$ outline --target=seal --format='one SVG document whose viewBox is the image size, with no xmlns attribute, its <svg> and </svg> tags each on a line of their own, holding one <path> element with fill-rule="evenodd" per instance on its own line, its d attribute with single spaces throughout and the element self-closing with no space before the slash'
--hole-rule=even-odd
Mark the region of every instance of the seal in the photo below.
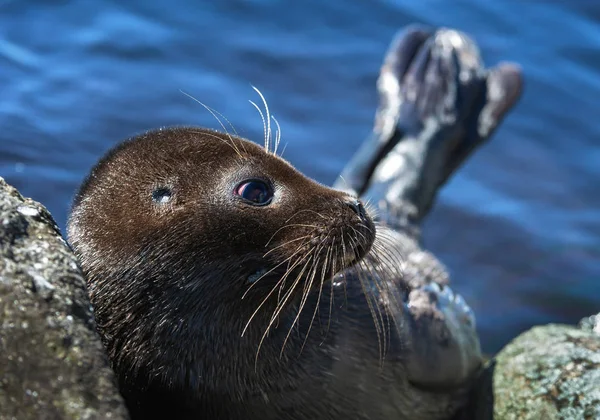
<svg viewBox="0 0 600 420">
<path fill-rule="evenodd" d="M 284 347 L 298 350 L 305 340 L 296 336 L 303 307 L 314 306 L 312 291 L 322 289 L 333 274 L 362 259 L 374 243 L 375 227 L 363 205 L 353 196 L 318 184 L 302 175 L 283 160 L 251 142 L 197 127 L 157 130 L 127 141 L 108 154 L 93 170 L 76 199 L 69 224 L 69 237 L 89 281 L 89 292 L 102 336 L 125 397 L 159 381 L 188 396 L 206 399 L 200 412 L 221 418 L 241 418 L 243 403 L 232 413 L 217 412 L 230 406 L 209 407 L 219 394 L 243 401 L 251 395 L 272 395 L 274 390 L 289 387 L 289 377 L 295 370 L 304 377 L 305 366 L 298 361 L 280 355 Z M 307 349 L 315 347 L 315 343 L 306 342 Z"/>
<path fill-rule="evenodd" d="M 437 142 L 386 134 L 382 150 L 365 160 L 355 159 L 346 172 L 363 173 L 353 177 L 378 203 L 382 216 L 377 220 L 356 196 L 358 188 L 332 189 L 307 178 L 268 148 L 229 134 L 201 128 L 183 127 L 151 131 L 128 140 L 109 152 L 92 170 L 76 196 L 68 224 L 68 237 L 87 277 L 89 293 L 102 339 L 133 418 L 304 419 L 441 419 L 450 417 L 464 402 L 470 380 L 482 363 L 472 310 L 449 287 L 446 272 L 433 256 L 421 250 L 415 237 L 397 220 L 405 220 L 404 208 L 416 208 L 421 218 L 449 169 L 457 166 L 452 151 L 460 150 L 461 144 L 440 148 Z M 415 83 L 426 84 L 440 79 L 456 83 L 452 77 L 467 64 L 455 55 L 465 46 L 446 43 L 456 32 L 414 37 L 417 31 L 409 29 L 389 53 L 395 57 L 409 56 L 417 74 L 436 73 Z M 419 178 L 421 194 L 389 194 L 401 185 L 414 185 L 415 173 L 396 171 L 389 177 L 381 165 L 398 164 L 398 155 L 409 149 L 418 144 L 423 159 L 415 174 L 432 169 L 431 159 L 442 163 L 432 170 L 439 176 Z M 466 121 L 463 114 L 482 111 L 469 105 L 461 110 L 457 125 Z M 446 89 L 446 95 L 430 95 L 431 102 L 447 101 L 453 89 Z M 435 139 L 461 141 L 468 137 L 443 135 Z M 416 50 L 434 59 L 423 65 Z M 384 103 L 388 115 L 398 101 Z M 400 81 L 405 75 L 394 69 L 391 74 Z"/>
</svg>

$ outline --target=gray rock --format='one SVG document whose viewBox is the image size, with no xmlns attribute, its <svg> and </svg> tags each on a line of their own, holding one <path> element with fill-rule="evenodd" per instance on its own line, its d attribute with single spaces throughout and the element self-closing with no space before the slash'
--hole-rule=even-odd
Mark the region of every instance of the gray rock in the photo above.
<svg viewBox="0 0 600 420">
<path fill-rule="evenodd" d="M 113 373 L 110 369 L 94 324 L 92 312 L 86 293 L 84 279 L 75 257 L 62 237 L 52 217 L 43 206 L 29 199 L 25 199 L 0 177 L 0 419 L 123 419 L 128 417 L 124 403 L 117 389 Z"/>
<path fill-rule="evenodd" d="M 522 334 L 510 343 L 490 362 L 480 378 L 471 400 L 470 414 L 465 417 L 475 419 L 508 419 L 600 419 L 600 336 L 588 325 L 595 325 L 596 316 L 581 324 L 586 328 L 553 324 L 536 327 Z"/>
</svg>

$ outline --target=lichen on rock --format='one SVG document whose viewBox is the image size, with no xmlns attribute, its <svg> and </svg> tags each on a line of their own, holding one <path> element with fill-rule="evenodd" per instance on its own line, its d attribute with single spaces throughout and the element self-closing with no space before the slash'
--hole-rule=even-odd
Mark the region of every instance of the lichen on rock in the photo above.
<svg viewBox="0 0 600 420">
<path fill-rule="evenodd" d="M 553 324 L 535 327 L 517 337 L 511 342 L 486 366 L 475 388 L 467 418 L 482 420 L 494 419 L 499 420 L 578 419 L 595 420 L 600 419 L 600 335 L 593 330 L 597 316 L 588 318 L 580 323 L 581 327 Z"/>
</svg>

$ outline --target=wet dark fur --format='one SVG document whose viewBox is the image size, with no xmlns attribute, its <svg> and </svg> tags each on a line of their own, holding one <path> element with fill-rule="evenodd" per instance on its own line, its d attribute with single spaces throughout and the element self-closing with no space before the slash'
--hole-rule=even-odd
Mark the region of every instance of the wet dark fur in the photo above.
<svg viewBox="0 0 600 420">
<path fill-rule="evenodd" d="M 359 409 L 371 418 L 380 418 L 383 412 L 398 413 L 398 409 L 370 401 L 382 384 L 402 378 L 402 367 L 392 365 L 381 375 L 378 341 L 382 339 L 373 322 L 361 285 L 356 282 L 334 290 L 329 281 L 334 272 L 363 257 L 372 245 L 376 233 L 370 217 L 358 215 L 351 205 L 355 199 L 308 179 L 285 162 L 252 143 L 204 129 L 180 128 L 151 132 L 123 143 L 101 160 L 84 183 L 75 200 L 68 227 L 69 237 L 85 272 L 101 335 L 133 417 L 240 418 L 334 418 L 346 412 L 362 419 Z M 231 195 L 235 184 L 247 178 L 269 179 L 276 187 L 276 198 L 270 206 L 252 207 Z M 319 247 L 317 267 L 303 262 L 289 275 L 284 286 L 277 286 L 289 263 L 264 277 L 249 289 L 248 275 L 263 267 L 271 269 L 300 251 L 299 256 Z M 152 201 L 152 190 L 167 185 L 174 193 L 171 202 L 162 206 Z M 309 267 L 280 314 L 273 319 L 274 312 L 303 267 Z M 342 320 L 348 325 L 365 324 L 369 326 L 355 331 L 341 329 Z M 351 390 L 368 382 L 373 392 L 357 393 Z M 277 290 L 263 306 L 259 305 L 274 289 Z M 306 286 L 311 275 L 314 281 L 308 291 Z M 307 335 L 312 324 L 315 330 Z"/>
</svg>

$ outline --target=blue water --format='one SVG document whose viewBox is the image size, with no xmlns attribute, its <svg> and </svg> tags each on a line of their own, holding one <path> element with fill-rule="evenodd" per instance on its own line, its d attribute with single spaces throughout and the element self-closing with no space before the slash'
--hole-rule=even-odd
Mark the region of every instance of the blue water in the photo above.
<svg viewBox="0 0 600 420">
<path fill-rule="evenodd" d="M 242 136 L 261 141 L 263 124 L 248 99 L 258 100 L 249 84 L 260 87 L 282 127 L 285 157 L 309 176 L 330 184 L 369 131 L 376 103 L 374 84 L 383 54 L 396 29 L 412 22 L 451 26 L 466 31 L 478 41 L 487 64 L 509 59 L 522 65 L 527 83 L 524 97 L 493 138 L 447 185 L 424 229 L 425 243 L 449 268 L 455 285 L 475 310 L 484 350 L 493 352 L 530 325 L 552 322 L 573 322 L 600 309 L 600 108 L 600 2 L 584 0 L 568 2 L 396 1 L 181 1 L 157 2 L 0 0 L 0 176 L 49 208 L 63 229 L 71 196 L 94 162 L 116 142 L 146 129 L 175 124 L 192 124 L 220 128 L 211 115 L 179 91 L 183 90 L 226 115 Z"/>
</svg>

